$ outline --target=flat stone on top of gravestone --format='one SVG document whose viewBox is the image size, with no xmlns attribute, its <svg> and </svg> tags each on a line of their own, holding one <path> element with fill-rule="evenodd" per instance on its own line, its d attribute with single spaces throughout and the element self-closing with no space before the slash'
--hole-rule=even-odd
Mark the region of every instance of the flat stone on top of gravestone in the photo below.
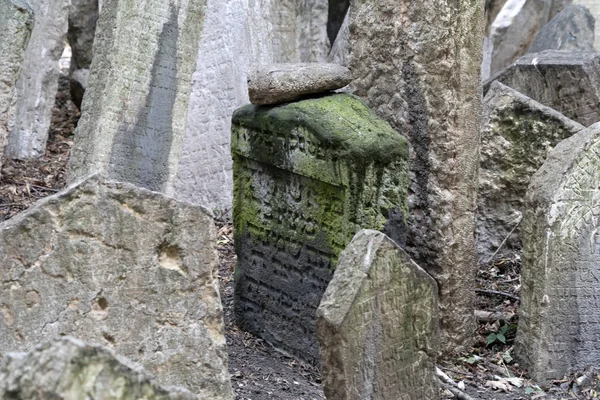
<svg viewBox="0 0 600 400">
<path fill-rule="evenodd" d="M 240 326 L 279 348 L 311 363 L 316 363 L 319 357 L 315 328 L 315 312 L 335 268 L 338 256 L 360 227 L 383 230 L 396 241 L 403 242 L 406 234 L 405 223 L 407 206 L 408 168 L 407 141 L 355 96 L 343 94 L 333 94 L 272 107 L 248 105 L 237 110 L 234 115 L 232 131 L 232 154 L 234 165 L 234 193 L 233 216 L 236 251 L 238 260 L 235 277 L 235 316 Z"/>
<path fill-rule="evenodd" d="M 553 108 L 566 116 L 586 127 L 600 120 L 600 52 L 574 52 L 554 50 L 548 50 L 540 53 L 531 53 L 522 57 L 505 70 L 497 74 L 484 83 L 484 96 L 493 81 L 498 81 L 549 107 Z"/>
<path fill-rule="evenodd" d="M 549 150 L 562 140 L 584 129 L 582 125 L 569 119 L 552 108 L 545 106 L 498 82 L 494 82 L 484 100 L 483 120 L 481 137 L 477 226 L 477 241 L 480 260 L 486 263 L 499 249 L 498 253 L 519 251 L 522 247 L 521 234 L 521 220 L 525 207 L 525 193 L 531 177 L 545 161 Z"/>
<path fill-rule="evenodd" d="M 546 162 L 533 176 L 527 194 L 526 212 L 524 219 L 524 253 L 522 271 L 521 304 L 519 311 L 519 322 L 513 355 L 534 379 L 544 384 L 574 372 L 583 371 L 588 365 L 597 366 L 600 358 L 600 228 L 600 122 L 559 143 L 551 152 Z"/>
<path fill-rule="evenodd" d="M 321 351 L 324 391 L 328 400 L 437 400 L 439 396 L 435 375 L 438 335 L 437 285 L 434 279 L 415 263 L 410 258 L 399 246 L 383 233 L 371 230 L 360 230 L 339 257 L 338 266 L 317 310 L 317 333 Z"/>
</svg>

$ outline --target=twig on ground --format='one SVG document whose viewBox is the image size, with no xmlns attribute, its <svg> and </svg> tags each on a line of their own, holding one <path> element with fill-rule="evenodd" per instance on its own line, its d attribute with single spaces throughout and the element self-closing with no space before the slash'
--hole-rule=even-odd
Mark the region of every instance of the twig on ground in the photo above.
<svg viewBox="0 0 600 400">
<path fill-rule="evenodd" d="M 515 225 L 510 232 L 504 239 L 501 243 L 500 245 L 493 254 L 486 262 L 486 264 L 489 264 L 494 258 L 497 254 L 502 248 L 505 244 L 506 242 L 514 232 L 521 222 L 522 220 L 522 216 L 521 214 L 516 221 Z"/>
<path fill-rule="evenodd" d="M 482 294 L 490 296 L 499 296 L 509 298 L 516 301 L 520 301 L 520 297 L 513 295 L 509 293 L 499 291 L 483 289 L 475 289 L 476 294 L 477 293 Z"/>
<path fill-rule="evenodd" d="M 453 386 L 445 383 L 441 381 L 441 378 L 439 381 L 440 386 L 444 389 L 450 391 L 457 399 L 464 400 L 477 400 L 475 399 L 456 387 Z"/>
</svg>

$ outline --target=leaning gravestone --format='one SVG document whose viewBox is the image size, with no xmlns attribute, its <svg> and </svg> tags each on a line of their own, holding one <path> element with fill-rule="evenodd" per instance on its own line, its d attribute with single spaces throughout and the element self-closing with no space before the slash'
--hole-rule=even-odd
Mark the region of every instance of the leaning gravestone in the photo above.
<svg viewBox="0 0 600 400">
<path fill-rule="evenodd" d="M 209 399 L 232 399 L 228 376 L 222 312 L 216 277 L 218 265 L 214 240 L 215 230 L 211 216 L 201 207 L 194 207 L 129 184 L 106 181 L 95 175 L 37 203 L 34 207 L 0 225 L 0 353 L 11 351 L 26 351 L 47 338 L 59 335 L 72 335 L 84 340 L 112 347 L 119 353 L 141 364 L 165 384 L 183 385 Z"/>
<path fill-rule="evenodd" d="M 237 110 L 233 117 L 232 140 L 232 153 L 234 165 L 234 197 L 233 214 L 238 262 L 235 279 L 235 310 L 237 322 L 245 329 L 261 337 L 273 345 L 310 362 L 318 362 L 318 348 L 315 331 L 315 311 L 328 284 L 340 253 L 360 227 L 385 230 L 394 240 L 403 241 L 407 203 L 407 142 L 356 97 L 350 95 L 338 94 L 271 107 L 249 105 Z"/>
<path fill-rule="evenodd" d="M 10 120 L 9 133 L 5 153 L 8 157 L 19 159 L 33 158 L 42 156 L 45 152 L 52 113 L 58 88 L 59 68 L 59 61 L 62 55 L 67 31 L 69 0 L 37 0 L 31 2 L 35 17 L 34 25 L 24 58 L 22 71 L 16 87 L 17 99 L 14 108 L 14 119 Z"/>
<path fill-rule="evenodd" d="M 142 368 L 105 347 L 88 345 L 81 341 L 71 337 L 63 337 L 38 346 L 28 353 L 8 353 L 0 362 L 0 399 L 18 399 L 37 400 L 60 399 L 69 400 L 98 399 L 125 400 L 134 399 L 157 400 L 198 400 L 197 396 L 182 388 L 160 386 L 152 376 Z"/>
<path fill-rule="evenodd" d="M 403 400 L 437 399 L 439 395 L 434 373 L 437 348 L 437 286 L 434 279 L 410 259 L 404 251 L 383 233 L 370 230 L 360 230 L 340 256 L 338 266 L 317 311 L 317 332 L 321 349 L 324 390 L 328 400 L 394 399 Z"/>
<path fill-rule="evenodd" d="M 484 85 L 484 95 L 489 88 L 492 81 L 498 81 L 549 107 L 553 108 L 573 120 L 580 123 L 586 127 L 600 120 L 600 52 L 573 52 L 553 50 L 549 50 L 539 53 L 534 53 L 523 56 L 508 68 L 488 80 Z"/>
<path fill-rule="evenodd" d="M 9 121 L 14 118 L 14 104 L 16 100 L 16 83 L 21 74 L 24 56 L 29 40 L 34 21 L 33 12 L 25 2 L 20 0 L 0 0 L 0 46 L 0 160 L 3 153 L 9 131 Z"/>
<path fill-rule="evenodd" d="M 600 358 L 600 333 L 598 296 L 600 291 L 600 124 L 596 124 L 559 143 L 549 155 L 548 159 L 531 180 L 527 195 L 527 209 L 524 219 L 524 254 L 518 330 L 513 354 L 537 381 L 546 383 L 591 365 L 597 365 Z"/>
<path fill-rule="evenodd" d="M 82 117 L 77 127 L 69 167 L 69 181 L 74 180 L 93 172 L 102 172 L 114 179 L 129 182 L 152 190 L 171 193 L 181 152 L 183 137 L 186 128 L 191 79 L 195 66 L 204 15 L 205 0 L 190 0 L 179 5 L 167 0 L 148 0 L 135 6 L 129 0 L 106 0 L 103 6 L 97 26 L 93 60 L 87 89 L 82 106 Z"/>
<path fill-rule="evenodd" d="M 481 137 L 477 228 L 477 238 L 480 260 L 488 261 L 498 249 L 500 254 L 505 251 L 517 251 L 522 248 L 520 223 L 525 207 L 524 203 L 526 190 L 532 175 L 539 169 L 546 159 L 548 151 L 562 140 L 582 130 L 583 126 L 571 120 L 554 110 L 541 104 L 498 82 L 494 82 L 484 100 L 483 127 Z"/>
</svg>

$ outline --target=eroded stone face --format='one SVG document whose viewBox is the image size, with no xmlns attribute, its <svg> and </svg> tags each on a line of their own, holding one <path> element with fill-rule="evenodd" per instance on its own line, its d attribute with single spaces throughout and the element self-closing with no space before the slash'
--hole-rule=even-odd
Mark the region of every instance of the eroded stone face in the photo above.
<svg viewBox="0 0 600 400">
<path fill-rule="evenodd" d="M 103 6 L 97 26 L 93 60 L 88 85 L 82 107 L 82 117 L 77 127 L 69 167 L 69 178 L 71 182 L 90 173 L 101 172 L 114 179 L 129 182 L 156 191 L 172 193 L 186 128 L 191 79 L 195 68 L 205 9 L 205 0 L 194 0 L 177 3 L 165 0 L 145 0 L 137 3 L 127 0 L 106 0 Z"/>
<path fill-rule="evenodd" d="M 77 339 L 67 336 L 38 346 L 28 353 L 6 353 L 0 363 L 0 397 L 36 400 L 43 400 L 54 398 L 73 400 L 90 398 L 97 399 L 134 400 L 143 398 L 149 400 L 191 400 L 199 398 L 184 388 L 161 387 L 149 373 L 135 364 L 105 347 L 88 345 Z"/>
<path fill-rule="evenodd" d="M 536 380 L 545 383 L 553 379 L 558 379 L 575 370 L 582 370 L 589 365 L 596 365 L 600 355 L 600 326 L 598 322 L 600 311 L 598 302 L 600 269 L 598 261 L 600 254 L 600 170 L 598 161 L 600 157 L 600 124 L 596 124 L 559 143 L 550 153 L 546 162 L 532 178 L 527 194 L 527 209 L 524 219 L 524 254 L 522 275 L 521 304 L 519 311 L 519 325 L 513 353 Z"/>
<path fill-rule="evenodd" d="M 434 279 L 410 259 L 403 250 L 383 233 L 370 230 L 360 230 L 340 256 L 337 268 L 317 311 L 317 332 L 321 349 L 324 390 L 328 400 L 394 399 L 411 400 L 435 399 L 439 397 L 434 371 L 438 337 L 437 300 L 437 286 Z"/>
<path fill-rule="evenodd" d="M 525 193 L 531 177 L 545 162 L 548 152 L 560 141 L 577 133 L 584 127 L 550 108 L 545 106 L 498 82 L 494 82 L 484 100 L 484 114 L 481 138 L 478 202 L 477 233 L 479 259 L 486 263 L 498 249 L 498 253 L 519 251 L 522 247 L 521 221 L 525 207 Z"/>
<path fill-rule="evenodd" d="M 56 335 L 71 335 L 89 342 L 107 346 L 139 363 L 156 376 L 161 383 L 182 385 L 211 399 L 231 399 L 227 368 L 227 359 L 217 278 L 218 261 L 214 242 L 215 230 L 211 216 L 202 208 L 179 203 L 160 194 L 127 184 L 106 181 L 96 176 L 85 180 L 37 203 L 33 208 L 0 225 L 0 353 L 30 350 L 34 345 Z"/>
<path fill-rule="evenodd" d="M 353 95 L 331 95 L 273 107 L 245 106 L 234 113 L 232 136 L 232 154 L 234 162 L 234 220 L 236 251 L 238 258 L 235 281 L 235 306 L 236 320 L 241 326 L 276 346 L 309 362 L 316 362 L 318 358 L 314 313 L 329 282 L 339 254 L 361 226 L 384 230 L 395 240 L 402 242 L 406 233 L 405 229 L 407 177 L 407 145 L 405 140 Z"/>
</svg>

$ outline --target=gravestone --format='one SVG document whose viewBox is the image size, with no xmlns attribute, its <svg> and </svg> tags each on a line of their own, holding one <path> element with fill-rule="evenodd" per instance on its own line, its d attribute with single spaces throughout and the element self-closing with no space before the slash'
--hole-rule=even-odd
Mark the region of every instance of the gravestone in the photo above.
<svg viewBox="0 0 600 400">
<path fill-rule="evenodd" d="M 585 6 L 587 8 L 588 8 L 592 15 L 596 20 L 600 19 L 600 3 L 595 0 L 569 0 L 574 4 Z M 596 30 L 595 35 L 594 46 L 596 50 L 600 50 L 600 30 Z"/>
<path fill-rule="evenodd" d="M 437 350 L 437 286 L 434 279 L 410 259 L 403 250 L 383 233 L 370 230 L 360 230 L 340 256 L 338 266 L 317 311 L 317 332 L 321 350 L 324 391 L 328 400 L 394 399 L 403 400 L 439 399 L 439 393 L 435 377 L 435 362 Z"/>
<path fill-rule="evenodd" d="M 407 136 L 411 149 L 411 178 L 409 224 L 410 228 L 406 250 L 416 262 L 435 277 L 440 287 L 442 342 L 448 351 L 468 349 L 475 325 L 472 309 L 474 280 L 476 267 L 475 219 L 481 102 L 480 93 L 480 71 L 482 56 L 484 2 L 479 0 L 438 0 L 399 2 L 395 0 L 370 0 L 351 5 L 349 11 L 350 68 L 355 78 L 352 84 L 354 93 L 362 97 L 400 133 Z"/>
<path fill-rule="evenodd" d="M 149 373 L 135 364 L 105 347 L 88 345 L 81 341 L 71 337 L 63 337 L 38 346 L 28 353 L 8 353 L 0 362 L 0 398 L 37 400 L 58 399 L 70 400 L 85 399 L 108 399 L 119 400 L 134 399 L 157 400 L 198 400 L 197 396 L 182 388 L 160 386 Z"/>
<path fill-rule="evenodd" d="M 67 24 L 69 0 L 37 0 L 30 2 L 35 15 L 33 28 L 31 34 L 23 60 L 21 74 L 16 87 L 16 100 L 9 124 L 9 133 L 5 151 L 7 157 L 18 159 L 36 158 L 44 155 L 52 113 L 58 88 L 59 66 L 59 61 L 62 55 L 67 31 Z"/>
<path fill-rule="evenodd" d="M 356 97 L 344 94 L 337 94 L 271 107 L 248 105 L 234 112 L 232 134 L 232 154 L 234 165 L 234 193 L 233 216 L 236 250 L 238 261 L 235 277 L 235 311 L 237 324 L 277 347 L 306 361 L 316 363 L 318 359 L 318 348 L 315 330 L 315 312 L 335 268 L 338 255 L 361 227 L 383 230 L 399 243 L 404 241 L 405 230 L 408 151 L 406 141 Z"/>
<path fill-rule="evenodd" d="M 562 140 L 581 131 L 584 127 L 550 108 L 545 106 L 498 82 L 494 82 L 484 100 L 483 126 L 481 138 L 477 227 L 477 237 L 479 257 L 484 262 L 490 259 L 499 248 L 499 253 L 519 251 L 522 247 L 520 224 L 525 207 L 525 193 L 531 177 L 542 165 L 546 159 L 549 150 Z"/>
<path fill-rule="evenodd" d="M 204 16 L 205 0 L 191 0 L 178 5 L 168 0 L 147 0 L 135 6 L 128 0 L 105 0 L 97 26 L 93 60 L 87 89 L 82 106 L 82 116 L 76 130 L 69 166 L 68 178 L 71 182 L 92 172 L 101 172 L 114 179 L 129 182 L 156 191 L 172 193 L 186 129 L 191 80 L 194 71 Z"/>
<path fill-rule="evenodd" d="M 578 5 L 570 5 L 561 12 L 540 30 L 527 53 L 537 53 L 546 50 L 587 51 L 594 51 L 594 45 L 595 19 L 586 7 Z"/>
<path fill-rule="evenodd" d="M 24 2 L 20 0 L 0 0 L 0 46 L 0 169 L 1 161 L 9 131 L 9 121 L 14 119 L 14 104 L 16 100 L 16 83 L 21 74 L 23 61 L 33 25 L 33 10 Z"/>
<path fill-rule="evenodd" d="M 164 384 L 183 385 L 209 399 L 231 399 L 221 304 L 218 289 L 217 273 L 218 265 L 214 239 L 216 234 L 212 217 L 204 208 L 180 203 L 161 194 L 127 184 L 109 181 L 93 176 L 35 204 L 35 206 L 0 225 L 0 353 L 11 351 L 26 351 L 47 338 L 59 335 L 71 335 L 92 343 L 105 345 L 141 364 Z"/>
<path fill-rule="evenodd" d="M 534 53 L 523 56 L 508 68 L 494 76 L 484 83 L 484 96 L 493 81 L 498 81 L 549 107 L 553 108 L 573 120 L 587 127 L 600 120 L 600 53 L 594 52 L 574 52 L 549 50 L 539 53 Z"/>
<path fill-rule="evenodd" d="M 546 162 L 532 178 L 527 194 L 527 207 L 524 219 L 524 253 L 522 274 L 521 303 L 517 335 L 513 354 L 535 380 L 544 383 L 563 378 L 567 374 L 584 369 L 589 365 L 597 365 L 600 358 L 600 333 L 598 297 L 600 293 L 600 193 L 600 124 L 596 124 L 558 144 L 550 153 Z"/>
</svg>

